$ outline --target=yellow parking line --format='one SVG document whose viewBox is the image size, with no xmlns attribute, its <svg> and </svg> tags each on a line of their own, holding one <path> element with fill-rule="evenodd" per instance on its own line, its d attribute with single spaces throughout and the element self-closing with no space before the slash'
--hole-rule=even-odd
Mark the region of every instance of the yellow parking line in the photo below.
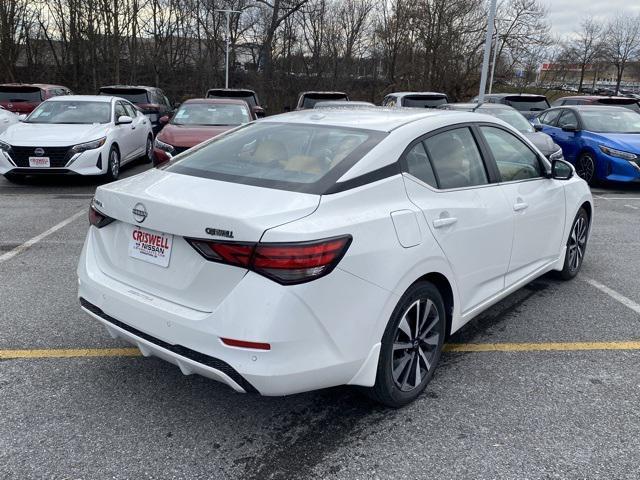
<svg viewBox="0 0 640 480">
<path fill-rule="evenodd" d="M 0 359 L 36 358 L 62 358 L 85 357 L 126 357 L 141 356 L 140 351 L 136 348 L 95 348 L 91 349 L 32 349 L 10 350 L 0 350 Z"/>
<path fill-rule="evenodd" d="M 640 341 L 618 341 L 614 342 L 588 342 L 546 343 L 470 343 L 452 343 L 445 345 L 444 351 L 451 352 L 516 352 L 539 351 L 573 351 L 596 350 L 640 350 Z"/>
<path fill-rule="evenodd" d="M 617 341 L 613 342 L 599 342 L 535 343 L 449 343 L 444 346 L 444 352 L 525 352 L 548 351 L 582 351 L 605 350 L 640 350 L 640 341 Z M 136 348 L 92 348 L 88 349 L 28 349 L 0 350 L 0 359 L 25 359 L 96 357 L 137 357 L 141 355 L 140 351 Z"/>
</svg>

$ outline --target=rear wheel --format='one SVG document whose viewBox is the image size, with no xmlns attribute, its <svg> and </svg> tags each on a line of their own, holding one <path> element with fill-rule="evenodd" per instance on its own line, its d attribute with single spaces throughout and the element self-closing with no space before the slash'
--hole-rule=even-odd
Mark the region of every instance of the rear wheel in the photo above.
<svg viewBox="0 0 640 480">
<path fill-rule="evenodd" d="M 577 161 L 575 166 L 577 174 L 586 181 L 589 185 L 593 186 L 597 184 L 596 171 L 596 164 L 594 156 L 590 153 L 586 152 L 581 154 Z"/>
<path fill-rule="evenodd" d="M 587 212 L 582 207 L 577 214 L 572 225 L 566 248 L 566 252 L 563 270 L 558 273 L 561 279 L 568 280 L 574 278 L 580 270 L 582 265 L 588 239 L 589 223 L 589 218 Z"/>
<path fill-rule="evenodd" d="M 367 393 L 375 400 L 388 406 L 398 408 L 415 400 L 424 390 L 431 379 L 439 360 L 445 335 L 445 316 L 444 303 L 438 289 L 430 282 L 418 282 L 410 287 L 398 304 L 383 335 L 375 385 Z"/>
<path fill-rule="evenodd" d="M 112 181 L 117 180 L 120 172 L 120 156 L 119 151 L 116 145 L 112 145 L 110 151 L 109 151 L 107 172 L 104 177 L 106 181 Z"/>
</svg>

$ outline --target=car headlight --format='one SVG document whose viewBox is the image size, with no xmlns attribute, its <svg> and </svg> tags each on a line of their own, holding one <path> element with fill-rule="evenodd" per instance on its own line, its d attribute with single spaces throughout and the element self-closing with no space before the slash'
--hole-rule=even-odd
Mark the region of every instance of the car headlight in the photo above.
<svg viewBox="0 0 640 480">
<path fill-rule="evenodd" d="M 603 145 L 599 145 L 600 150 L 604 153 L 611 156 L 621 158 L 630 161 L 638 160 L 639 156 L 635 154 L 611 148 Z"/>
<path fill-rule="evenodd" d="M 0 150 L 1 150 L 7 153 L 11 153 L 12 149 L 11 145 L 8 144 L 4 142 L 0 141 Z"/>
<path fill-rule="evenodd" d="M 562 149 L 559 149 L 553 153 L 548 157 L 550 161 L 561 160 L 565 159 L 564 158 Z"/>
<path fill-rule="evenodd" d="M 106 136 L 96 140 L 75 145 L 71 148 L 71 152 L 74 154 L 83 152 L 89 150 L 97 149 L 104 145 L 106 141 Z"/>
<path fill-rule="evenodd" d="M 174 152 L 175 148 L 171 145 L 167 143 L 161 141 L 157 138 L 156 137 L 154 144 L 155 148 L 156 148 L 170 154 Z"/>
</svg>

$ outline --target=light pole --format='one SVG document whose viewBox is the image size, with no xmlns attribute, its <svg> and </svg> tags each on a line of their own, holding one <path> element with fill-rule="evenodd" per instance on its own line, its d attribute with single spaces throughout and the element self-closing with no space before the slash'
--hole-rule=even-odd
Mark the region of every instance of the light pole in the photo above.
<svg viewBox="0 0 640 480">
<path fill-rule="evenodd" d="M 226 46 L 225 69 L 225 88 L 229 89 L 229 57 L 230 35 L 230 15 L 233 13 L 242 13 L 239 11 L 228 9 L 216 9 L 215 12 L 224 12 L 226 15 Z"/>
<path fill-rule="evenodd" d="M 491 94 L 492 92 L 492 88 L 494 76 L 498 46 L 499 38 L 499 34 L 497 26 L 496 25 L 495 39 L 495 43 L 492 60 L 491 69 L 488 88 L 488 93 Z"/>
<path fill-rule="evenodd" d="M 497 0 L 491 0 L 488 19 L 488 23 L 485 42 L 483 59 L 479 92 L 478 99 L 478 103 L 481 104 L 484 102 L 484 98 L 487 80 L 489 58 L 491 54 L 491 43 L 492 43 Z"/>
</svg>

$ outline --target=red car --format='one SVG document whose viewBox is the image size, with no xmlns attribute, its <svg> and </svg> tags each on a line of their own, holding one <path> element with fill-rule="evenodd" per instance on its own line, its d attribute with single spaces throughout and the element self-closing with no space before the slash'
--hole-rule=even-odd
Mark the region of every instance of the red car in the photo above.
<svg viewBox="0 0 640 480">
<path fill-rule="evenodd" d="M 58 85 L 42 84 L 24 84 L 13 83 L 9 84 L 0 84 L 0 106 L 17 114 L 30 114 L 42 101 L 56 96 L 72 94 L 71 90 L 66 87 Z"/>
<path fill-rule="evenodd" d="M 156 138 L 154 145 L 154 165 L 159 165 L 169 160 L 174 156 L 204 141 L 217 136 L 226 131 L 256 119 L 255 115 L 245 100 L 200 98 L 188 100 L 182 103 L 174 115 L 170 118 L 166 115 L 159 120 L 164 126 Z"/>
<path fill-rule="evenodd" d="M 555 101 L 552 106 L 583 105 L 595 105 L 614 106 L 625 107 L 640 114 L 640 101 L 633 98 L 613 96 L 571 96 L 559 98 Z"/>
</svg>

